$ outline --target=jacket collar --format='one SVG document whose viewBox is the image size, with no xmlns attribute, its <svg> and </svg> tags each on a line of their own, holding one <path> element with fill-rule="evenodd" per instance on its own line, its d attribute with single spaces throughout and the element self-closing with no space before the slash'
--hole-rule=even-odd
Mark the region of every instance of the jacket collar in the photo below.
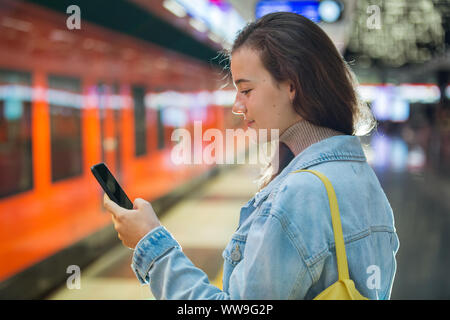
<svg viewBox="0 0 450 320">
<path fill-rule="evenodd" d="M 359 137 L 350 135 L 338 135 L 320 141 L 311 145 L 299 154 L 283 169 L 281 173 L 277 176 L 263 189 L 254 195 L 255 201 L 253 205 L 255 207 L 259 205 L 261 201 L 265 200 L 274 188 L 277 188 L 284 179 L 290 172 L 307 168 L 311 166 L 330 161 L 359 161 L 363 162 L 367 160 L 363 151 Z"/>
</svg>

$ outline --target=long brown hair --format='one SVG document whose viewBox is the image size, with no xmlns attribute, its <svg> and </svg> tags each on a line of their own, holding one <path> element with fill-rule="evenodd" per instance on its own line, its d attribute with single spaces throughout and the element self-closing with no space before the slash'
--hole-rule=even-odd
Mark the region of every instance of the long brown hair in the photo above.
<svg viewBox="0 0 450 320">
<path fill-rule="evenodd" d="M 296 93 L 293 103 L 295 111 L 304 119 L 316 125 L 333 129 L 349 135 L 367 135 L 376 126 L 376 122 L 368 106 L 359 99 L 355 89 L 357 84 L 354 76 L 347 64 L 325 32 L 315 23 L 300 15 L 288 12 L 276 12 L 264 16 L 254 22 L 250 23 L 239 32 L 228 55 L 230 60 L 232 54 L 241 47 L 246 47 L 257 51 L 264 66 L 278 83 L 282 81 L 289 80 L 293 82 L 296 89 Z"/>
<path fill-rule="evenodd" d="M 293 102 L 294 110 L 304 119 L 315 125 L 330 128 L 348 135 L 362 136 L 370 133 L 378 125 L 368 105 L 362 102 L 356 91 L 357 83 L 356 78 L 350 68 L 325 32 L 316 24 L 301 15 L 287 12 L 276 12 L 264 16 L 254 22 L 250 23 L 239 32 L 230 51 L 226 53 L 230 62 L 232 54 L 242 47 L 250 48 L 257 52 L 264 66 L 277 83 L 287 80 L 294 82 L 296 93 Z M 272 165 L 268 164 L 262 171 L 258 182 L 259 190 L 265 187 L 275 176 Z"/>
</svg>

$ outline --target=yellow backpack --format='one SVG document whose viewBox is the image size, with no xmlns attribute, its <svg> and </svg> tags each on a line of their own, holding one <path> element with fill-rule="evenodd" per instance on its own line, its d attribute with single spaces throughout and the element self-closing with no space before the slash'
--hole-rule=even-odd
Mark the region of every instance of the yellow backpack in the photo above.
<svg viewBox="0 0 450 320">
<path fill-rule="evenodd" d="M 349 274 L 342 229 L 339 210 L 337 201 L 334 189 L 331 183 L 326 176 L 319 172 L 314 170 L 298 170 L 291 173 L 304 172 L 309 172 L 314 174 L 321 179 L 325 186 L 327 191 L 331 212 L 332 224 L 335 240 L 338 274 L 338 280 L 315 297 L 314 300 L 369 300 L 360 294 L 356 288 L 353 281 L 350 279 Z"/>
</svg>

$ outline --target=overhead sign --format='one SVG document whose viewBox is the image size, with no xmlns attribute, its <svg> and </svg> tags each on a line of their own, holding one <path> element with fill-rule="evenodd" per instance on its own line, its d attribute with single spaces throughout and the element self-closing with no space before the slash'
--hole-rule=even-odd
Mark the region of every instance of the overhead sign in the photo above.
<svg viewBox="0 0 450 320">
<path fill-rule="evenodd" d="M 255 17 L 257 19 L 269 13 L 276 12 L 293 12 L 301 15 L 317 23 L 323 21 L 329 23 L 336 22 L 340 18 L 343 8 L 341 1 L 326 0 L 324 1 L 314 0 L 281 1 L 261 0 L 255 5 Z"/>
<path fill-rule="evenodd" d="M 207 29 L 220 37 L 230 43 L 234 41 L 236 34 L 241 28 L 245 26 L 245 22 L 241 16 L 236 11 L 233 7 L 226 2 L 219 1 L 197 0 L 174 0 L 185 9 L 188 15 L 205 25 Z"/>
</svg>

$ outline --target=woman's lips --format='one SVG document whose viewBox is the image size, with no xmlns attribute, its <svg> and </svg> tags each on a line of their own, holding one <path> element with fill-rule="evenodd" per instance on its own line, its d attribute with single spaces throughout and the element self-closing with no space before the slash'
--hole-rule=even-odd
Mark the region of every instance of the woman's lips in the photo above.
<svg viewBox="0 0 450 320">
<path fill-rule="evenodd" d="M 253 120 L 249 120 L 251 121 L 247 121 L 247 126 L 249 127 L 253 126 L 251 125 L 256 121 Z"/>
</svg>

